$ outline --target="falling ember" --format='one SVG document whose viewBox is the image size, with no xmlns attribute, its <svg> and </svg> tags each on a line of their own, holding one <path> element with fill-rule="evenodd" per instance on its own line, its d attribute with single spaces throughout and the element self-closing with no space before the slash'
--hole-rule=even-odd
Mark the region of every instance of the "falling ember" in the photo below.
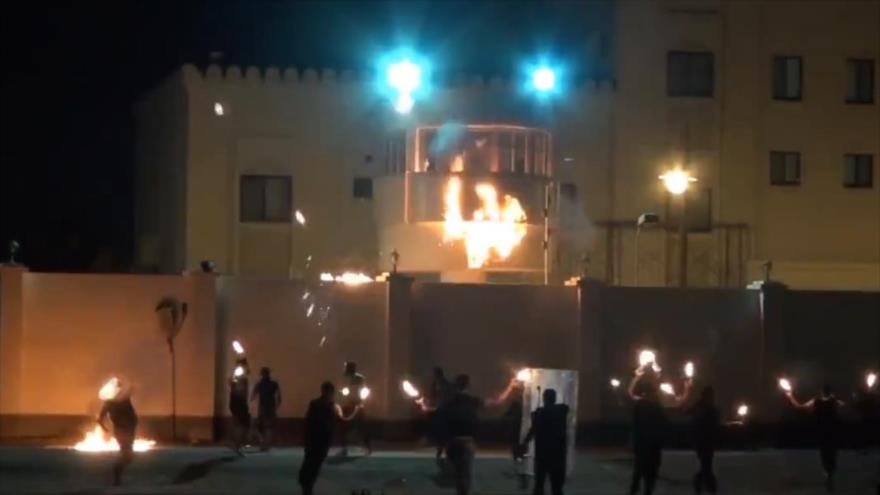
<svg viewBox="0 0 880 495">
<path fill-rule="evenodd" d="M 244 348 L 241 343 L 237 340 L 232 341 L 232 347 L 235 353 L 239 355 L 245 354 L 244 353 Z"/>
<path fill-rule="evenodd" d="M 778 383 L 779 387 L 786 392 L 791 392 L 792 390 L 792 386 L 789 380 L 785 378 L 779 378 Z"/>
<path fill-rule="evenodd" d="M 407 380 L 403 380 L 402 385 L 403 390 L 406 395 L 412 398 L 418 398 L 420 395 L 419 391 L 415 387 L 414 385 Z"/>
<path fill-rule="evenodd" d="M 740 404 L 737 409 L 737 414 L 739 417 L 744 419 L 748 414 L 749 412 L 749 406 L 745 404 Z"/>
<path fill-rule="evenodd" d="M 115 452 L 121 450 L 115 438 L 111 436 L 100 427 L 96 425 L 91 431 L 87 432 L 82 440 L 74 445 L 74 449 L 81 452 Z M 144 452 L 150 450 L 156 445 L 156 441 L 139 438 L 134 440 L 133 449 L 136 452 Z"/>
<path fill-rule="evenodd" d="M 368 387 L 362 387 L 359 392 L 359 396 L 361 400 L 365 400 L 369 398 L 371 391 Z"/>
<path fill-rule="evenodd" d="M 121 390 L 121 389 L 118 377 L 112 377 L 102 386 L 98 393 L 99 400 L 106 401 L 113 400 L 117 396 Z"/>
<path fill-rule="evenodd" d="M 612 388 L 619 388 L 621 384 L 620 380 L 616 379 L 617 378 L 613 378 L 610 380 L 610 384 Z"/>
<path fill-rule="evenodd" d="M 516 380 L 524 383 L 528 383 L 532 378 L 532 374 L 531 370 L 525 368 L 518 371 L 516 375 Z"/>
<path fill-rule="evenodd" d="M 684 370 L 686 377 L 691 378 L 694 376 L 695 372 L 695 368 L 693 362 L 688 361 L 685 365 Z"/>
<path fill-rule="evenodd" d="M 877 374 L 873 372 L 869 372 L 866 376 L 866 384 L 869 389 L 872 389 L 875 385 L 877 381 Z"/>
<path fill-rule="evenodd" d="M 675 395 L 675 392 L 673 386 L 669 383 L 663 382 L 660 386 L 661 391 L 664 393 L 668 395 Z"/>
<path fill-rule="evenodd" d="M 527 233 L 526 216 L 525 212 L 517 199 L 509 195 L 504 195 L 503 201 L 499 201 L 499 196 L 495 187 L 487 183 L 480 183 L 474 189 L 480 201 L 481 207 L 474 211 L 471 220 L 465 220 L 461 210 L 461 195 L 462 185 L 459 177 L 451 177 L 447 182 L 444 197 L 444 242 L 464 241 L 469 268 L 480 268 L 490 261 L 498 261 L 508 259 L 515 247 L 519 245 Z"/>
<path fill-rule="evenodd" d="M 306 312 L 306 318 L 311 317 L 312 314 L 315 308 L 315 304 L 313 303 L 309 305 Z"/>
</svg>

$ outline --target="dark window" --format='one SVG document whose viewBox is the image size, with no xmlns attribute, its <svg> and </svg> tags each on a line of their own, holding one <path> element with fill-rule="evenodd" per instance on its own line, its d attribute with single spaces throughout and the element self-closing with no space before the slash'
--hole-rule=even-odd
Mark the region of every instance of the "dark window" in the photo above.
<svg viewBox="0 0 880 495">
<path fill-rule="evenodd" d="M 355 178 L 353 182 L 353 195 L 355 198 L 370 199 L 373 197 L 373 184 L 371 178 Z"/>
<path fill-rule="evenodd" d="M 770 156 L 770 179 L 771 185 L 799 185 L 801 182 L 801 156 L 799 152 L 781 151 L 771 151 Z"/>
<path fill-rule="evenodd" d="M 869 154 L 846 154 L 844 157 L 844 171 L 843 184 L 846 187 L 859 188 L 871 188 L 873 185 L 873 156 Z"/>
<path fill-rule="evenodd" d="M 798 56 L 775 56 L 773 59 L 773 85 L 772 90 L 774 99 L 796 101 L 802 99 L 802 75 L 803 65 L 802 58 Z"/>
<path fill-rule="evenodd" d="M 240 177 L 240 221 L 245 222 L 290 222 L 292 201 L 291 194 L 291 178 L 287 176 L 272 176 L 246 175 Z"/>
<path fill-rule="evenodd" d="M 667 95 L 675 97 L 712 97 L 714 90 L 714 54 L 710 52 L 687 52 L 673 51 L 667 53 Z"/>
<path fill-rule="evenodd" d="M 846 101 L 849 103 L 873 103 L 874 99 L 874 61 L 869 59 L 849 59 L 847 62 L 847 92 Z"/>
<path fill-rule="evenodd" d="M 572 183 L 563 183 L 560 187 L 560 193 L 563 198 L 570 201 L 575 201 L 577 197 L 577 188 L 576 184 Z"/>
</svg>

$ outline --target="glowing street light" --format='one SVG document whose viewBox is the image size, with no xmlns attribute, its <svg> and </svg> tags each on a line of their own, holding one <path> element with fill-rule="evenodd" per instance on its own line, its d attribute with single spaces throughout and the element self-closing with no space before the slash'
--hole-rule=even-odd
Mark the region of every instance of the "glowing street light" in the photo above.
<svg viewBox="0 0 880 495">
<path fill-rule="evenodd" d="M 676 169 L 669 171 L 658 177 L 663 183 L 668 192 L 674 195 L 681 195 L 689 188 L 690 183 L 697 182 L 697 178 L 693 177 L 687 172 L 677 167 Z"/>
<path fill-rule="evenodd" d="M 414 105 L 414 98 L 413 94 L 420 88 L 422 81 L 422 69 L 416 64 L 408 59 L 404 59 L 388 66 L 386 74 L 386 81 L 389 87 L 393 89 L 397 93 L 394 103 L 394 108 L 398 113 L 405 114 L 410 112 Z"/>
<path fill-rule="evenodd" d="M 556 74 L 550 67 L 543 66 L 534 70 L 532 74 L 532 86 L 538 91 L 544 93 L 551 91 L 556 87 Z"/>
</svg>

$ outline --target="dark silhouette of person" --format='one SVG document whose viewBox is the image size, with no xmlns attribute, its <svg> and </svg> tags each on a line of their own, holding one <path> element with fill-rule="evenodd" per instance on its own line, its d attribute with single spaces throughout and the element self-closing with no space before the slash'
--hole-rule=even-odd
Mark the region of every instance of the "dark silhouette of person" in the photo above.
<svg viewBox="0 0 880 495">
<path fill-rule="evenodd" d="M 469 495 L 471 487 L 473 474 L 473 464 L 475 453 L 475 437 L 477 429 L 479 411 L 486 406 L 497 406 L 505 402 L 515 387 L 515 379 L 511 381 L 507 387 L 498 397 L 491 399 L 485 399 L 473 396 L 467 393 L 470 381 L 468 375 L 461 374 L 455 378 L 452 385 L 452 391 L 446 401 L 436 410 L 446 422 L 448 437 L 446 448 L 446 454 L 455 477 L 456 493 L 460 495 Z M 423 401 L 417 401 L 424 411 L 430 411 L 435 410 Z"/>
<path fill-rule="evenodd" d="M 428 413 L 428 419 L 429 437 L 436 450 L 436 460 L 442 459 L 447 439 L 446 422 L 441 413 L 440 406 L 449 398 L 451 391 L 451 385 L 445 375 L 443 368 L 435 367 L 433 371 L 433 378 L 430 387 L 427 399 L 429 404 L 434 410 Z"/>
<path fill-rule="evenodd" d="M 692 431 L 696 454 L 700 465 L 699 470 L 693 478 L 694 493 L 701 494 L 704 488 L 711 494 L 717 493 L 717 481 L 714 471 L 713 462 L 721 427 L 721 413 L 715 402 L 715 391 L 713 387 L 707 385 L 702 391 L 696 403 L 688 409 L 688 413 L 693 419 Z"/>
<path fill-rule="evenodd" d="M 523 400 L 523 382 L 516 382 L 515 388 L 511 395 L 511 399 L 507 408 L 504 413 L 503 417 L 508 429 L 511 457 L 514 462 L 518 462 L 522 461 L 524 457 L 522 438 Z"/>
<path fill-rule="evenodd" d="M 251 425 L 251 417 L 248 400 L 249 384 L 249 367 L 246 358 L 240 358 L 236 362 L 232 378 L 229 381 L 229 407 L 233 422 L 233 449 L 238 456 L 243 456 L 242 448 L 249 437 Z"/>
<path fill-rule="evenodd" d="M 113 484 L 117 486 L 121 485 L 123 471 L 133 459 L 133 447 L 138 418 L 130 396 L 130 390 L 121 389 L 114 398 L 104 401 L 103 405 L 97 420 L 98 425 L 105 431 L 110 431 L 106 423 L 108 417 L 112 425 L 112 434 L 119 446 L 119 455 L 113 467 Z"/>
<path fill-rule="evenodd" d="M 858 415 L 859 421 L 859 430 L 860 447 L 867 452 L 874 448 L 880 447 L 880 397 L 874 389 L 866 384 L 863 384 L 854 395 L 854 405 Z"/>
<path fill-rule="evenodd" d="M 268 451 L 271 445 L 274 428 L 277 417 L 277 410 L 281 403 L 281 392 L 279 384 L 271 378 L 271 371 L 267 366 L 261 369 L 261 379 L 254 387 L 251 396 L 251 401 L 258 400 L 257 430 L 260 436 L 262 452 Z"/>
<path fill-rule="evenodd" d="M 299 474 L 299 481 L 303 495 L 311 495 L 322 465 L 326 459 L 331 445 L 336 421 L 350 421 L 356 412 L 347 417 L 343 415 L 342 408 L 334 402 L 335 388 L 331 382 L 324 382 L 321 386 L 321 396 L 310 401 L 305 419 L 304 452 L 304 457 Z"/>
<path fill-rule="evenodd" d="M 545 389 L 542 395 L 543 406 L 538 408 L 532 413 L 530 429 L 522 443 L 527 445 L 534 437 L 535 443 L 535 453 L 534 464 L 535 476 L 534 495 L 543 495 L 546 479 L 549 477 L 553 495 L 562 495 L 566 476 L 567 454 L 567 436 L 569 407 L 564 404 L 557 404 L 557 395 L 555 389 Z"/>
<path fill-rule="evenodd" d="M 637 369 L 628 389 L 629 396 L 633 401 L 633 443 L 634 465 L 629 494 L 635 495 L 642 484 L 644 495 L 651 495 L 654 491 L 662 460 L 662 453 L 666 432 L 670 426 L 658 392 L 659 387 L 656 374 L 649 371 L 648 365 Z M 681 404 L 687 397 L 691 382 L 689 379 L 685 384 L 685 394 L 671 399 L 676 406 Z"/>
<path fill-rule="evenodd" d="M 365 376 L 357 371 L 357 366 L 355 362 L 347 361 L 344 367 L 343 385 L 344 395 L 342 408 L 345 415 L 354 415 L 351 421 L 344 424 L 341 436 L 342 448 L 342 456 L 348 456 L 348 438 L 352 431 L 357 431 L 362 437 L 364 446 L 368 456 L 372 453 L 370 432 L 364 405 L 364 400 L 361 396 L 361 391 L 367 388 Z"/>
<path fill-rule="evenodd" d="M 786 397 L 795 408 L 810 411 L 815 418 L 821 463 L 826 476 L 825 487 L 828 492 L 834 492 L 834 477 L 836 472 L 840 433 L 840 426 L 839 409 L 845 405 L 834 394 L 831 385 L 824 383 L 820 395 L 811 399 L 805 403 L 798 402 L 791 391 L 786 391 Z"/>
</svg>

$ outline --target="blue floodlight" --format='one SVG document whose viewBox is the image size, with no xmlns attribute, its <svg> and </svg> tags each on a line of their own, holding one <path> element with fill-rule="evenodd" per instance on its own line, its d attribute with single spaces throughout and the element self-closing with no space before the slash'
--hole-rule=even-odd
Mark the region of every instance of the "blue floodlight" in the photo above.
<svg viewBox="0 0 880 495">
<path fill-rule="evenodd" d="M 538 91 L 544 93 L 551 91 L 556 87 L 556 74 L 550 67 L 543 66 L 534 70 L 532 74 L 532 86 Z"/>
<path fill-rule="evenodd" d="M 390 87 L 394 89 L 401 95 L 406 94 L 410 94 L 419 88 L 421 84 L 421 76 L 422 72 L 419 66 L 407 59 L 389 65 L 387 72 L 387 81 Z"/>
</svg>

